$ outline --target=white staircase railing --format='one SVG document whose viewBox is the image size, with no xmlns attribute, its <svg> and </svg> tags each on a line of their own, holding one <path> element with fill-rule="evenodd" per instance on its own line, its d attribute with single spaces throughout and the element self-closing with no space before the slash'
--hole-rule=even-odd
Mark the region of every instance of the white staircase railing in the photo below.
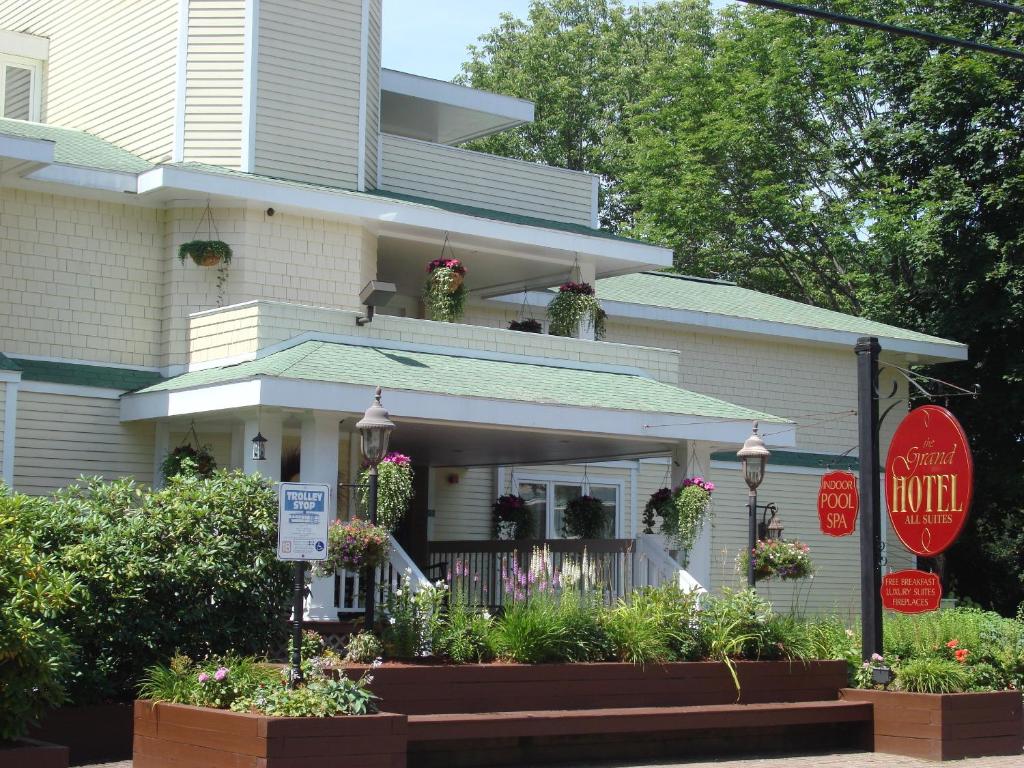
<svg viewBox="0 0 1024 768">
<path fill-rule="evenodd" d="M 340 571 L 328 576 L 313 577 L 305 603 L 305 621 L 336 621 L 363 613 L 365 608 L 361 585 L 361 572 Z M 397 541 L 392 536 L 389 561 L 378 568 L 376 583 L 378 607 L 383 608 L 387 594 L 399 588 L 402 579 L 408 572 L 410 587 L 415 593 L 431 583 Z"/>
<path fill-rule="evenodd" d="M 681 567 L 665 550 L 662 537 L 654 535 L 641 534 L 636 540 L 636 551 L 633 558 L 633 588 L 651 586 L 656 587 L 671 583 L 676 585 L 685 592 L 696 592 L 701 595 L 707 591 L 689 572 Z"/>
</svg>

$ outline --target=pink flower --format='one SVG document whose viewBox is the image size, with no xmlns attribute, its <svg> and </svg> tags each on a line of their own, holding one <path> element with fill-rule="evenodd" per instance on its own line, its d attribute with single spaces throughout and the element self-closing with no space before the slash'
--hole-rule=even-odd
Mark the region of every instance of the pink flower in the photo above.
<svg viewBox="0 0 1024 768">
<path fill-rule="evenodd" d="M 199 683 L 204 684 L 209 681 L 210 675 L 205 672 L 200 672 L 197 678 Z"/>
<path fill-rule="evenodd" d="M 223 680 L 229 675 L 229 670 L 225 667 L 221 666 L 215 671 L 214 678 L 218 682 Z"/>
</svg>

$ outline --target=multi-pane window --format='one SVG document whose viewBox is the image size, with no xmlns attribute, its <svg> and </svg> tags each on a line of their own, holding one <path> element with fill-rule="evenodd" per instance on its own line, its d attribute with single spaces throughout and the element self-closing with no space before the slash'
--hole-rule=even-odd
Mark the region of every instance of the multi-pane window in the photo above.
<svg viewBox="0 0 1024 768">
<path fill-rule="evenodd" d="M 584 493 L 584 486 L 581 481 L 525 477 L 519 477 L 517 485 L 519 495 L 523 497 L 533 518 L 532 538 L 559 538 L 563 536 L 563 523 L 565 506 L 568 501 Z M 600 538 L 616 538 L 620 513 L 621 486 L 615 483 L 587 482 L 586 488 L 589 495 L 600 498 L 609 514 L 607 527 Z"/>
<path fill-rule="evenodd" d="M 41 64 L 36 61 L 0 54 L 0 117 L 36 121 L 40 120 L 41 90 Z"/>
</svg>

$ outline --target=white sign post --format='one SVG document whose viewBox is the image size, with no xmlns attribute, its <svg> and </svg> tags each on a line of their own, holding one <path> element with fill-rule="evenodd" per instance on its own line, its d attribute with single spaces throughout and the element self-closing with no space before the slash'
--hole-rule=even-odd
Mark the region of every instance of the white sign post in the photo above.
<svg viewBox="0 0 1024 768">
<path fill-rule="evenodd" d="M 330 518 L 334 516 L 331 501 L 331 487 L 325 484 L 291 483 L 279 483 L 279 505 L 277 558 L 281 561 L 295 561 L 293 591 L 293 639 L 291 683 L 293 687 L 302 681 L 301 664 L 301 645 L 302 639 L 303 601 L 305 589 L 304 570 L 308 561 L 321 561 L 327 558 L 327 541 Z"/>
</svg>

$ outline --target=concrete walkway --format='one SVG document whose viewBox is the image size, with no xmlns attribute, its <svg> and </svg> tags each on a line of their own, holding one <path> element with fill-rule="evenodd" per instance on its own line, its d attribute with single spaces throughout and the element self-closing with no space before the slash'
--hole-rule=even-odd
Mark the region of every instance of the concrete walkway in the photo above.
<svg viewBox="0 0 1024 768">
<path fill-rule="evenodd" d="M 549 764 L 545 768 L 936 768 L 941 765 L 957 768 L 1024 768 L 1024 756 L 976 758 L 940 763 L 879 753 L 855 752 L 795 756 L 713 760 L 703 759 L 677 762 L 621 763 L 595 763 L 564 765 Z M 132 768 L 131 760 L 92 766 L 87 768 Z M 534 768 L 531 766 L 522 766 L 519 768 Z"/>
</svg>

